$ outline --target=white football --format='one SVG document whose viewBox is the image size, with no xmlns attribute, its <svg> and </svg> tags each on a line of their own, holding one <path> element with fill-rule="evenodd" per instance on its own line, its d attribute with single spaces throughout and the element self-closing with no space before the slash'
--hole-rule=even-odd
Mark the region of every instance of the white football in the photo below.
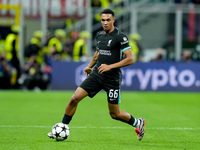
<svg viewBox="0 0 200 150">
<path fill-rule="evenodd" d="M 59 123 L 58 123 L 54 125 L 52 129 L 53 137 L 58 141 L 62 141 L 68 138 L 70 134 L 70 130 L 67 124 Z"/>
</svg>

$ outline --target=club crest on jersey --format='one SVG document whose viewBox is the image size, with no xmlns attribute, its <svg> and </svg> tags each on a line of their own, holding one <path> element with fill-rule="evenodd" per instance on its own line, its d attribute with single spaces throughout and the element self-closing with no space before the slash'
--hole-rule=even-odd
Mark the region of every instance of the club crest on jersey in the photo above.
<svg viewBox="0 0 200 150">
<path fill-rule="evenodd" d="M 112 41 L 112 40 L 113 39 L 109 40 L 107 46 L 111 46 L 110 45 Z"/>
</svg>

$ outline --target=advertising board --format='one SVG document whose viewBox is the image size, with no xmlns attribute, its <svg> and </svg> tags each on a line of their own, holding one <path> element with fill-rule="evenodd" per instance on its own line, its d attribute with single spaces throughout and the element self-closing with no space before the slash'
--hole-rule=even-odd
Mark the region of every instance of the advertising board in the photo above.
<svg viewBox="0 0 200 150">
<path fill-rule="evenodd" d="M 200 63 L 168 63 L 170 62 L 162 63 L 157 63 L 151 62 L 149 63 L 136 63 L 130 66 L 125 67 L 121 68 L 122 72 L 122 90 L 133 91 L 177 91 L 200 92 Z M 77 62 L 79 63 L 73 62 L 53 62 L 52 86 L 52 89 L 73 90 L 86 78 L 84 73 L 84 69 L 89 62 Z"/>
</svg>

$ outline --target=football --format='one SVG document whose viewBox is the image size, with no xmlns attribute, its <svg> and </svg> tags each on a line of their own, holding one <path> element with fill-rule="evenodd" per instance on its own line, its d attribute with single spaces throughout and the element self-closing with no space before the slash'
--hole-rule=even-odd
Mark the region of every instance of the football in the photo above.
<svg viewBox="0 0 200 150">
<path fill-rule="evenodd" d="M 58 141 L 62 141 L 68 138 L 70 134 L 70 131 L 68 125 L 62 123 L 58 123 L 54 125 L 52 129 L 52 133 L 55 140 L 56 139 Z"/>
</svg>

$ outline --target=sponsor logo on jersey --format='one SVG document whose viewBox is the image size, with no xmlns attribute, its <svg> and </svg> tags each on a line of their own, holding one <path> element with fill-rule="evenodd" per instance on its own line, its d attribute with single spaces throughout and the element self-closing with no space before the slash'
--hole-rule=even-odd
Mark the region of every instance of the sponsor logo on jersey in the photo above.
<svg viewBox="0 0 200 150">
<path fill-rule="evenodd" d="M 123 37 L 123 40 L 125 41 L 129 40 L 125 37 Z"/>
<path fill-rule="evenodd" d="M 123 37 L 124 42 L 121 42 L 121 45 L 123 45 L 129 42 L 127 38 L 125 37 Z"/>
<path fill-rule="evenodd" d="M 99 50 L 99 54 L 104 55 L 111 56 L 111 54 L 112 54 L 110 50 Z"/>
</svg>

